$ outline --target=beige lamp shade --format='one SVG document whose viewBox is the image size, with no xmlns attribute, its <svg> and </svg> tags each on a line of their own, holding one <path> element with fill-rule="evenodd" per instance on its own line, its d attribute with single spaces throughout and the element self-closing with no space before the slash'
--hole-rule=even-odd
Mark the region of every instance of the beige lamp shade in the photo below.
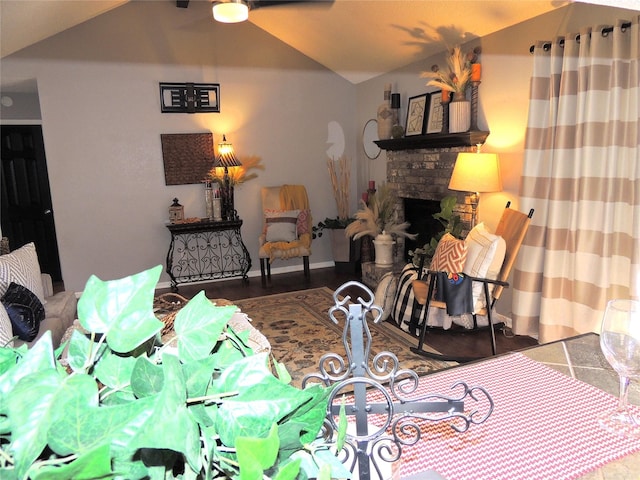
<svg viewBox="0 0 640 480">
<path fill-rule="evenodd" d="M 502 186 L 499 162 L 497 154 L 487 153 L 474 153 L 466 152 L 458 154 L 452 175 L 449 184 L 449 189 L 458 191 L 479 192 L 496 192 L 502 190 Z"/>
</svg>

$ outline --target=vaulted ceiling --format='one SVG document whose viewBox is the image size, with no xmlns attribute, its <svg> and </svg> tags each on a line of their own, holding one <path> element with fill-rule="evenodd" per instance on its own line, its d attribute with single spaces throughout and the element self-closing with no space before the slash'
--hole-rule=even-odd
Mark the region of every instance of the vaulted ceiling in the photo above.
<svg viewBox="0 0 640 480">
<path fill-rule="evenodd" d="M 258 8 L 251 11 L 249 21 L 352 82 L 357 83 L 442 51 L 445 44 L 461 43 L 477 37 L 481 37 L 577 1 L 640 9 L 640 0 L 335 0 L 331 2 L 304 2 Z M 0 54 L 4 57 L 58 33 L 127 3 L 150 0 L 0 0 Z M 188 7 L 190 12 L 212 22 L 210 0 L 190 0 Z M 177 0 L 154 0 L 172 3 L 174 7 Z M 176 15 L 181 14 L 176 6 Z"/>
</svg>

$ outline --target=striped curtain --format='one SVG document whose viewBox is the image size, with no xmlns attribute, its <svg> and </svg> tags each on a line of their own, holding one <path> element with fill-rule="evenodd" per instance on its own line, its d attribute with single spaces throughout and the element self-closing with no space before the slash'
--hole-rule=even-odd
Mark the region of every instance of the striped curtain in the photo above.
<svg viewBox="0 0 640 480">
<path fill-rule="evenodd" d="M 640 43 L 638 20 L 640 16 L 612 28 L 594 27 L 561 42 L 536 45 L 530 95 L 530 103 L 522 181 L 520 188 L 520 205 L 536 209 L 531 226 L 519 255 L 514 272 L 513 329 L 516 334 L 535 336 L 543 343 L 587 332 L 598 332 L 606 301 L 615 298 L 640 298 Z"/>
</svg>

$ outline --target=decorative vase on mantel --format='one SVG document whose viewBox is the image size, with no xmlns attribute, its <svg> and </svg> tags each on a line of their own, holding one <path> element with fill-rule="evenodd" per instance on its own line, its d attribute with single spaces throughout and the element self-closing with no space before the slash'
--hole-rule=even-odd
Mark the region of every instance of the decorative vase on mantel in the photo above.
<svg viewBox="0 0 640 480">
<path fill-rule="evenodd" d="M 452 133 L 466 132 L 470 130 L 471 108 L 470 101 L 466 100 L 465 91 L 455 92 L 452 100 L 449 105 L 449 132 Z"/>
<path fill-rule="evenodd" d="M 384 100 L 377 110 L 377 118 L 378 139 L 383 140 L 390 139 L 392 135 L 392 128 L 394 124 L 394 113 L 391 107 L 391 84 L 385 84 L 384 95 Z"/>
<path fill-rule="evenodd" d="M 382 233 L 377 235 L 373 241 L 375 249 L 375 265 L 379 266 L 388 267 L 393 265 L 393 247 L 396 242 L 394 241 L 392 236 L 383 231 Z"/>
</svg>

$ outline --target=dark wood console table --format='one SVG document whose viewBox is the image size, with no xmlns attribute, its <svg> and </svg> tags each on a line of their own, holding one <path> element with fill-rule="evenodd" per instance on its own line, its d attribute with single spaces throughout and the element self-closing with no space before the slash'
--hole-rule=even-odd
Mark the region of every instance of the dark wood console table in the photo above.
<svg viewBox="0 0 640 480">
<path fill-rule="evenodd" d="M 167 272 L 171 279 L 171 289 L 177 292 L 179 283 L 184 283 L 242 276 L 246 281 L 248 272 L 251 267 L 251 259 L 248 251 L 242 240 L 241 233 L 242 220 L 238 219 L 227 221 L 212 221 L 208 219 L 201 219 L 200 221 L 171 224 L 166 225 L 171 233 L 171 241 L 167 257 Z"/>
</svg>

